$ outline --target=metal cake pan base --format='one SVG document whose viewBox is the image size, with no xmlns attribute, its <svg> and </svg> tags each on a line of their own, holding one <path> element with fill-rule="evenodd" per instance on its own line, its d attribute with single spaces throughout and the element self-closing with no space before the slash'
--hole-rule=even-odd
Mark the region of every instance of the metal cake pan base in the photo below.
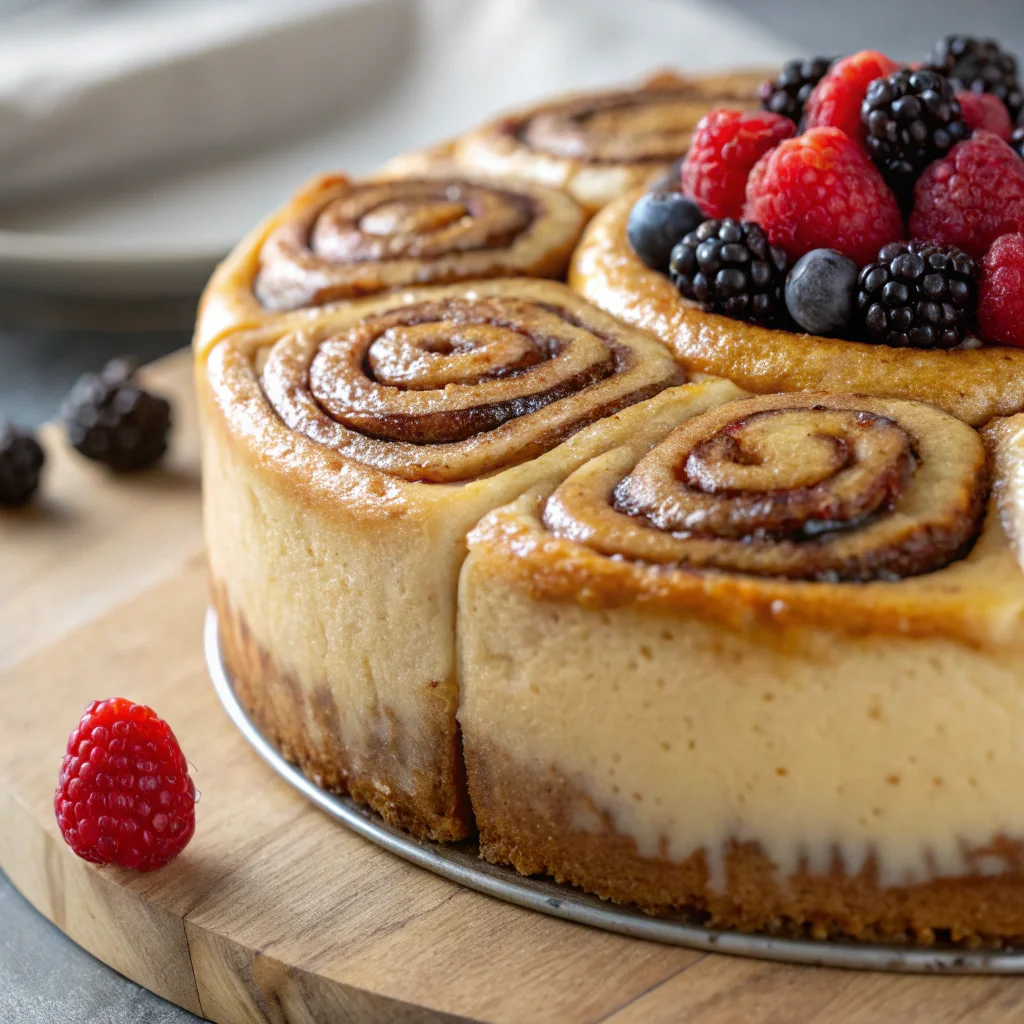
<svg viewBox="0 0 1024 1024">
<path fill-rule="evenodd" d="M 347 798 L 323 791 L 283 758 L 260 733 L 236 698 L 220 651 L 216 612 L 209 610 L 205 627 L 205 652 L 209 672 L 220 701 L 246 739 L 277 774 L 324 811 L 361 836 L 405 860 L 469 888 L 519 906 L 584 925 L 643 939 L 695 949 L 797 964 L 907 973 L 978 974 L 1024 974 L 1024 950 L 970 950 L 940 946 L 913 948 L 830 941 L 788 939 L 762 935 L 713 930 L 682 921 L 651 917 L 639 911 L 609 903 L 569 886 L 542 879 L 521 876 L 511 868 L 493 865 L 479 859 L 474 843 L 446 845 L 420 840 L 387 825 L 378 815 Z"/>
</svg>

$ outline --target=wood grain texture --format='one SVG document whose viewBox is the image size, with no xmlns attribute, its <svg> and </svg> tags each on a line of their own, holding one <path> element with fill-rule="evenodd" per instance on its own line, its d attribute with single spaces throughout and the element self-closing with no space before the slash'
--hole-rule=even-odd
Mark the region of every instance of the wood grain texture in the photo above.
<svg viewBox="0 0 1024 1024">
<path fill-rule="evenodd" d="M 200 641 L 207 588 L 198 514 L 198 468 L 187 353 L 156 366 L 151 378 L 175 396 L 179 427 L 170 467 L 132 480 L 115 480 L 61 451 L 54 431 L 46 437 L 51 460 L 47 503 L 38 511 L 0 518 L 0 618 L 6 666 L 0 673 L 0 866 L 41 912 L 111 966 L 176 1003 L 218 1022 L 289 1024 L 482 1021 L 491 1022 L 743 1022 L 1004 1021 L 1024 1019 L 1024 980 L 988 978 L 919 978 L 791 967 L 709 955 L 632 940 L 549 918 L 468 891 L 399 860 L 354 835 L 309 805 L 266 767 L 231 726 L 206 677 Z M 61 842 L 52 814 L 52 795 L 64 741 L 86 701 L 116 693 L 151 704 L 171 722 L 192 764 L 201 797 L 195 840 L 178 860 L 157 873 L 141 875 L 79 862 Z"/>
</svg>

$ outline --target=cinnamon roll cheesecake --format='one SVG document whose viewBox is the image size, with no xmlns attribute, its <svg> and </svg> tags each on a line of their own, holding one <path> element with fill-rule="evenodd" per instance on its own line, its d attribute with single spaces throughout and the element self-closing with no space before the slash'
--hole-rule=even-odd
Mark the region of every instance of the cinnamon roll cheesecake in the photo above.
<svg viewBox="0 0 1024 1024">
<path fill-rule="evenodd" d="M 369 180 L 323 176 L 251 234 L 217 271 L 202 301 L 194 349 L 203 428 L 205 530 L 222 651 L 240 701 L 265 735 L 318 785 L 349 795 L 415 836 L 454 842 L 478 833 L 482 856 L 660 914 L 683 914 L 719 927 L 821 937 L 995 943 L 1024 938 L 1024 824 L 1014 793 L 1024 760 L 1024 160 L 995 130 L 992 102 L 979 125 L 940 60 L 911 71 L 870 50 L 843 60 L 798 62 L 758 89 L 754 76 L 660 77 L 637 89 L 553 100 L 400 160 Z"/>
<path fill-rule="evenodd" d="M 929 405 L 895 400 L 819 393 L 745 398 L 703 410 L 684 392 L 667 392 L 630 440 L 485 517 L 472 534 L 459 594 L 461 722 L 472 803 L 484 856 L 529 874 L 541 872 L 655 913 L 690 910 L 712 925 L 778 933 L 926 942 L 940 938 L 986 942 L 1024 934 L 1024 817 L 1017 804 L 1016 779 L 1024 765 L 1024 580 L 1019 543 L 1024 416 L 990 429 L 991 460 L 981 433 Z"/>
</svg>

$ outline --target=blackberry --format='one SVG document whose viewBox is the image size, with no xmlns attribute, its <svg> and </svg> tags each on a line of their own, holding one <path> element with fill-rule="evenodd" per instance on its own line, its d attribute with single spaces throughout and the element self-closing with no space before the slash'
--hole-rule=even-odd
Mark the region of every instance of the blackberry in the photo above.
<svg viewBox="0 0 1024 1024">
<path fill-rule="evenodd" d="M 706 220 L 696 230 L 686 234 L 673 250 L 670 262 L 670 277 L 683 296 L 697 300 L 707 310 L 720 312 L 735 318 L 754 322 L 769 323 L 784 318 L 785 306 L 783 294 L 789 262 L 783 251 L 771 246 L 762 228 L 754 223 L 727 218 Z"/>
<path fill-rule="evenodd" d="M 648 191 L 655 192 L 681 192 L 681 171 L 686 158 L 686 152 L 673 161 L 665 170 L 663 174 L 648 185 Z"/>
<path fill-rule="evenodd" d="M 816 57 L 804 60 L 792 60 L 784 64 L 776 80 L 762 82 L 759 91 L 761 105 L 764 110 L 787 117 L 799 125 L 803 115 L 804 105 L 816 85 L 829 70 L 835 58 Z"/>
<path fill-rule="evenodd" d="M 99 374 L 84 374 L 74 385 L 63 405 L 62 414 L 71 444 L 86 457 L 105 464 L 118 472 L 129 472 L 149 467 L 166 452 L 168 435 L 171 423 L 170 406 L 167 400 L 142 389 L 136 379 L 134 362 L 126 359 L 115 359 L 108 363 Z"/>
<path fill-rule="evenodd" d="M 978 267 L 972 258 L 955 246 L 928 242 L 894 242 L 882 248 L 877 261 L 866 266 L 859 272 L 857 301 L 858 315 L 866 340 L 896 347 L 936 348 L 949 349 L 963 342 L 976 309 Z"/>
<path fill-rule="evenodd" d="M 44 451 L 34 436 L 7 423 L 0 422 L 0 506 L 14 507 L 26 504 L 39 487 L 41 469 L 45 460 Z"/>
<path fill-rule="evenodd" d="M 938 42 L 923 67 L 943 73 L 952 80 L 955 89 L 990 93 L 998 97 L 1006 106 L 1014 122 L 1024 109 L 1024 96 L 1018 76 L 1017 60 L 1013 55 L 1002 50 L 994 40 L 981 40 L 963 35 L 948 35 Z"/>
<path fill-rule="evenodd" d="M 927 165 L 946 155 L 953 145 L 969 136 L 970 132 L 965 122 L 951 82 L 939 72 L 902 69 L 870 83 L 861 107 L 861 118 L 866 130 L 865 145 L 871 157 L 899 198 L 909 202 L 914 182 Z"/>
<path fill-rule="evenodd" d="M 1011 135 L 1010 144 L 1014 151 L 1024 159 L 1024 125 L 1015 129 Z"/>
</svg>

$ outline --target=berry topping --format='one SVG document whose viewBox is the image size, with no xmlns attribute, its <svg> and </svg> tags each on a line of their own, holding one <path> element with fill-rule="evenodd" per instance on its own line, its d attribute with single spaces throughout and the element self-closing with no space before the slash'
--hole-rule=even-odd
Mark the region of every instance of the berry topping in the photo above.
<svg viewBox="0 0 1024 1024">
<path fill-rule="evenodd" d="M 896 347 L 951 348 L 963 342 L 975 309 L 978 270 L 974 260 L 954 246 L 912 241 L 889 244 L 882 249 L 876 261 L 863 268 L 859 276 L 858 309 L 866 340 Z"/>
<path fill-rule="evenodd" d="M 913 237 L 956 245 L 976 259 L 980 259 L 998 236 L 1024 230 L 1024 163 L 1009 145 L 992 133 L 981 131 L 954 147 L 947 157 L 930 165 L 923 173 L 915 186 L 913 210 L 908 223 Z"/>
<path fill-rule="evenodd" d="M 683 236 L 694 230 L 705 218 L 703 212 L 694 200 L 675 191 L 656 191 L 646 193 L 639 198 L 631 210 L 627 225 L 627 238 L 634 251 L 647 266 L 663 272 L 667 270 L 672 249 Z"/>
<path fill-rule="evenodd" d="M 692 138 L 688 155 L 681 172 L 682 191 L 696 200 L 709 218 L 738 218 L 742 215 L 747 179 L 751 170 L 760 157 L 779 143 L 795 134 L 793 121 L 777 114 L 760 112 L 750 113 L 723 109 L 712 111 L 701 120 Z"/>
<path fill-rule="evenodd" d="M 787 118 L 799 125 L 803 116 L 805 104 L 815 86 L 829 70 L 835 58 L 816 57 L 804 60 L 791 60 L 784 64 L 777 79 L 762 83 L 759 90 L 761 103 L 764 110 Z"/>
<path fill-rule="evenodd" d="M 837 128 L 814 128 L 795 138 L 787 140 L 764 156 L 752 170 L 746 191 L 745 219 L 761 224 L 772 244 L 783 248 L 793 260 L 816 248 L 833 248 L 861 264 L 871 261 L 884 244 L 904 237 L 903 223 L 898 203 L 874 165 L 859 146 Z"/>
<path fill-rule="evenodd" d="M 865 129 L 865 146 L 886 180 L 899 196 L 909 198 L 913 184 L 927 165 L 947 154 L 954 144 L 966 138 L 969 133 L 949 80 L 937 72 L 902 69 L 870 83 L 861 108 L 861 116 Z"/>
<path fill-rule="evenodd" d="M 972 131 L 984 130 L 989 131 L 1008 141 L 1013 131 L 1012 123 L 1005 105 L 996 97 L 987 93 L 976 93 L 968 91 L 960 91 L 956 93 L 956 98 L 960 105 L 964 121 Z"/>
<path fill-rule="evenodd" d="M 44 451 L 32 434 L 21 430 L 8 423 L 0 422 L 0 506 L 14 507 L 27 503 L 39 487 L 41 470 L 45 460 Z"/>
<path fill-rule="evenodd" d="M 851 324 L 854 314 L 857 285 L 860 268 L 857 263 L 833 249 L 822 248 L 809 251 L 797 261 L 788 275 L 785 288 L 786 307 L 792 319 L 806 332 L 822 335 L 842 333 Z"/>
<path fill-rule="evenodd" d="M 142 389 L 136 380 L 134 364 L 130 360 L 116 359 L 108 363 L 99 374 L 84 374 L 75 384 L 63 405 L 62 414 L 71 443 L 83 456 L 108 465 L 120 473 L 148 468 L 165 453 L 171 423 L 170 406 L 165 399 Z"/>
<path fill-rule="evenodd" d="M 114 864 L 145 871 L 164 866 L 182 851 L 194 833 L 196 795 L 185 758 L 169 726 L 149 708 L 120 698 L 92 702 L 69 738 L 54 799 L 56 817 L 65 841 L 78 856 L 99 864 Z"/>
<path fill-rule="evenodd" d="M 805 105 L 805 128 L 836 127 L 857 142 L 863 138 L 861 107 L 869 86 L 875 80 L 886 76 L 897 70 L 899 65 L 877 51 L 865 50 L 836 62 L 813 90 Z"/>
<path fill-rule="evenodd" d="M 965 35 L 949 35 L 938 43 L 924 66 L 941 71 L 955 82 L 957 88 L 979 93 L 989 93 L 999 98 L 1006 106 L 1012 120 L 1016 120 L 1024 106 L 1024 99 L 1018 77 L 1017 62 L 1014 56 L 1003 51 L 994 40 L 979 40 Z"/>
<path fill-rule="evenodd" d="M 721 312 L 735 318 L 768 324 L 782 317 L 785 308 L 782 295 L 788 264 L 784 253 L 770 245 L 759 225 L 728 218 L 706 220 L 697 230 L 686 235 L 673 251 L 670 265 L 672 281 L 682 294 L 701 303 L 706 310 Z"/>
<path fill-rule="evenodd" d="M 995 241 L 981 262 L 981 277 L 979 286 L 978 317 L 980 333 L 988 341 L 1024 347 L 1024 234 L 1016 233 L 1002 236 Z"/>
</svg>

